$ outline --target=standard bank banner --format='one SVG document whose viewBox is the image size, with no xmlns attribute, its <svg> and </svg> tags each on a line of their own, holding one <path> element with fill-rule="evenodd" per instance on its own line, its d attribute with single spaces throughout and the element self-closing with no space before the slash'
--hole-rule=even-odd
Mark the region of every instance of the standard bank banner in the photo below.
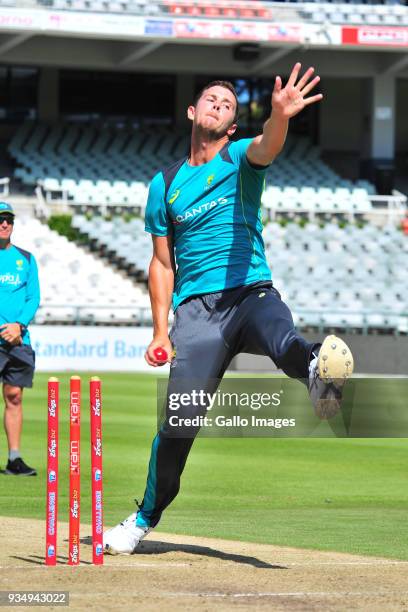
<svg viewBox="0 0 408 612">
<path fill-rule="evenodd" d="M 144 359 L 144 353 L 152 338 L 152 327 L 116 327 L 60 326 L 34 325 L 29 327 L 32 346 L 36 353 L 36 370 L 41 371 L 56 371 L 60 370 L 85 371 L 89 370 L 108 371 L 149 371 L 157 373 L 157 369 L 149 367 Z M 159 370 L 164 373 L 168 369 L 167 365 Z"/>
</svg>

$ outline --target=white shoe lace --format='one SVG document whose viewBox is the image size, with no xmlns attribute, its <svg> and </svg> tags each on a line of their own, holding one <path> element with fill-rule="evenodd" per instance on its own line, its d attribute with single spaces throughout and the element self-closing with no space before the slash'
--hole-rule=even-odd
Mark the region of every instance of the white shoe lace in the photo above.
<svg viewBox="0 0 408 612">
<path fill-rule="evenodd" d="M 119 524 L 125 528 L 132 527 L 136 527 L 136 513 L 134 512 L 122 522 Z"/>
<path fill-rule="evenodd" d="M 310 362 L 309 367 L 309 389 L 312 387 L 313 383 L 316 383 L 316 380 L 321 377 L 319 377 L 318 366 L 318 357 L 316 357 Z"/>
</svg>

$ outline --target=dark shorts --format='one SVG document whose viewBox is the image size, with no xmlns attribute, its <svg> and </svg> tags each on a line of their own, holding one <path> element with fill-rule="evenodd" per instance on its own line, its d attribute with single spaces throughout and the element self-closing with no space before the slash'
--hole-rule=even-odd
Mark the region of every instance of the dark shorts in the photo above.
<svg viewBox="0 0 408 612">
<path fill-rule="evenodd" d="M 35 367 L 35 353 L 30 345 L 21 345 L 11 347 L 0 345 L 0 382 L 21 388 L 26 387 L 32 387 Z"/>
<path fill-rule="evenodd" d="M 191 297 L 183 302 L 177 309 L 173 326 L 170 335 L 176 354 L 171 366 L 170 379 L 179 376 L 190 378 L 199 377 L 218 379 L 222 377 L 233 357 L 241 352 L 268 356 L 290 377 L 307 379 L 311 351 L 315 345 L 304 340 L 295 329 L 291 312 L 270 281 L 262 281 L 250 285 L 215 293 Z"/>
</svg>

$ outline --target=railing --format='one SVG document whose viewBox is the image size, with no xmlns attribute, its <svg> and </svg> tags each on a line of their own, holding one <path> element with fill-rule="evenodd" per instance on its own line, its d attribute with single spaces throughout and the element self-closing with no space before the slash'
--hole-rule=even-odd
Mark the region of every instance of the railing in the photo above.
<svg viewBox="0 0 408 612">
<path fill-rule="evenodd" d="M 408 315 L 407 304 L 401 312 L 380 310 L 354 310 L 319 308 L 314 309 L 297 307 L 292 308 L 295 324 L 300 328 L 316 328 L 321 332 L 325 329 L 359 330 L 363 333 L 368 333 L 372 330 L 398 334 L 408 334 Z M 128 305 L 92 305 L 92 308 L 88 304 L 71 306 L 67 304 L 50 304 L 41 306 L 35 318 L 35 324 L 63 323 L 72 325 L 85 324 L 140 326 L 152 325 L 151 307 Z M 134 311 L 135 316 L 127 317 L 120 314 L 130 310 Z M 352 324 L 350 317 L 356 318 Z M 100 316 L 105 311 L 106 317 Z M 115 316 L 108 316 L 113 312 Z M 170 323 L 173 318 L 170 314 Z"/>
<path fill-rule="evenodd" d="M 377 195 L 367 195 L 367 199 L 360 202 L 345 198 L 343 206 L 341 203 L 335 206 L 329 203 L 322 202 L 303 206 L 301 202 L 296 204 L 277 203 L 276 205 L 270 203 L 264 204 L 264 209 L 267 214 L 268 221 L 275 221 L 277 214 L 291 215 L 294 216 L 297 214 L 306 215 L 311 222 L 315 221 L 317 217 L 321 215 L 328 216 L 343 215 L 351 221 L 354 221 L 356 214 L 367 218 L 374 217 L 385 216 L 389 223 L 399 224 L 407 213 L 407 196 L 394 189 L 392 194 L 383 196 Z"/>
<path fill-rule="evenodd" d="M 68 190 L 59 188 L 44 188 L 43 181 L 39 180 L 35 189 L 35 194 L 37 199 L 36 214 L 41 218 L 49 218 L 53 206 L 62 207 L 65 211 L 70 206 L 79 210 L 86 209 L 96 209 L 104 215 L 108 213 L 110 209 L 122 209 L 126 211 L 133 211 L 140 216 L 144 215 L 146 202 L 127 202 L 113 201 L 109 203 L 87 202 L 79 202 L 71 199 Z"/>
<path fill-rule="evenodd" d="M 376 195 L 368 196 L 373 208 L 372 213 L 375 214 L 382 214 L 386 208 L 387 212 L 391 219 L 391 217 L 399 216 L 403 218 L 407 212 L 407 196 L 394 189 L 391 195 Z"/>
<path fill-rule="evenodd" d="M 10 191 L 9 186 L 10 182 L 10 178 L 6 177 L 2 178 L 0 178 L 0 196 L 4 196 L 5 197 L 9 196 Z"/>
<path fill-rule="evenodd" d="M 388 222 L 397 224 L 403 220 L 407 213 L 407 196 L 394 189 L 391 195 L 379 195 L 367 196 L 367 207 L 351 201 L 344 200 L 344 206 L 333 207 L 323 202 L 313 205 L 303 206 L 297 202 L 291 203 L 263 204 L 263 209 L 267 216 L 267 221 L 275 221 L 277 214 L 290 215 L 294 216 L 298 214 L 307 216 L 309 220 L 313 222 L 321 215 L 328 216 L 343 215 L 353 222 L 356 215 L 367 217 L 373 217 L 386 216 Z M 38 181 L 35 191 L 37 198 L 36 215 L 45 218 L 49 217 L 51 208 L 55 205 L 62 206 L 65 210 L 69 206 L 77 208 L 98 209 L 105 215 L 110 208 L 127 210 L 134 209 L 140 215 L 144 214 L 145 203 L 115 202 L 101 204 L 86 202 L 75 202 L 70 199 L 68 191 L 63 189 L 49 188 L 45 190 L 42 181 Z"/>
<path fill-rule="evenodd" d="M 400 312 L 387 310 L 371 310 L 367 309 L 355 310 L 348 310 L 336 308 L 332 309 L 324 308 L 313 309 L 296 307 L 292 309 L 295 325 L 301 328 L 307 327 L 316 328 L 321 332 L 325 329 L 361 330 L 364 335 L 370 331 L 382 331 L 390 333 L 403 334 L 408 334 L 408 305 L 404 304 L 403 308 Z M 350 322 L 352 317 L 354 317 L 354 322 Z"/>
<path fill-rule="evenodd" d="M 44 197 L 41 186 L 38 183 L 35 191 L 36 199 L 36 203 L 34 207 L 35 216 L 40 219 L 47 219 L 50 217 L 51 213 L 50 207 L 47 205 L 47 201 Z"/>
<path fill-rule="evenodd" d="M 117 324 L 142 326 L 145 325 L 152 326 L 152 317 L 150 307 L 136 306 L 131 304 L 127 305 L 122 305 L 102 304 L 98 305 L 80 304 L 74 305 L 73 304 L 42 304 L 37 312 L 34 322 L 36 324 L 62 323 L 74 325 L 82 324 L 119 325 Z M 124 313 L 133 311 L 135 316 L 124 316 Z"/>
</svg>

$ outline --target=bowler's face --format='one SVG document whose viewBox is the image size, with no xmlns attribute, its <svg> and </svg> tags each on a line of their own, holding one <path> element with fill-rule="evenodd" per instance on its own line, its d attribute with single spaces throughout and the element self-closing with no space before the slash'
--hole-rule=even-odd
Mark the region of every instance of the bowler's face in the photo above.
<svg viewBox="0 0 408 612">
<path fill-rule="evenodd" d="M 236 109 L 236 102 L 233 93 L 227 89 L 221 86 L 213 86 L 203 92 L 195 107 L 189 107 L 189 118 L 198 126 L 206 131 L 221 135 L 229 133 L 231 129 L 233 134 L 236 128 L 234 120 Z"/>
<path fill-rule="evenodd" d="M 5 241 L 9 240 L 13 230 L 13 226 L 14 218 L 12 215 L 6 214 L 0 214 L 0 240 Z"/>
</svg>

